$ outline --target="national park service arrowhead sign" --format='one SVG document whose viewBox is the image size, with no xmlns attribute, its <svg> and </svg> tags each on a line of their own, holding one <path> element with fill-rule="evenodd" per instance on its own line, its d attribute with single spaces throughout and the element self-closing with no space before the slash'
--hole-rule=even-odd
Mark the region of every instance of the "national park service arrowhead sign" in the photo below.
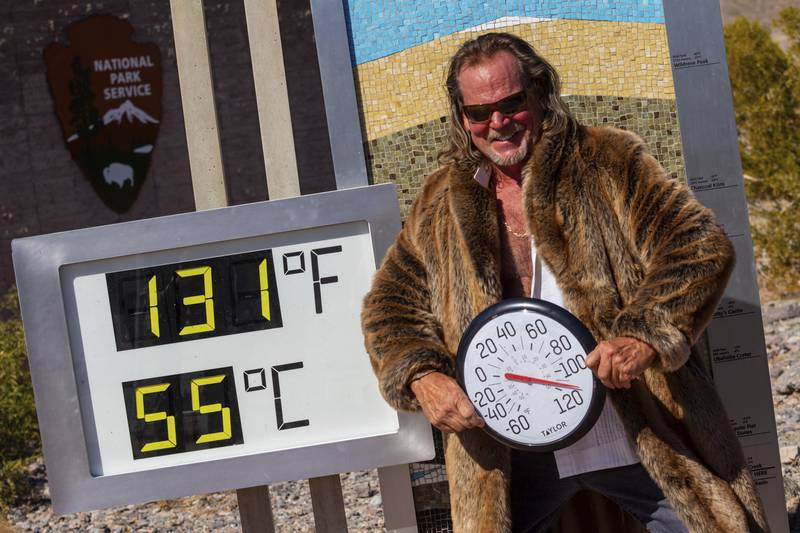
<svg viewBox="0 0 800 533">
<path fill-rule="evenodd" d="M 117 212 L 126 212 L 135 200 L 147 174 L 161 119 L 162 72 L 159 45 L 133 42 L 130 37 L 134 30 L 127 20 L 107 15 L 89 17 L 67 27 L 68 44 L 51 43 L 44 51 L 48 81 L 65 142 L 72 156 L 105 204 Z"/>
</svg>

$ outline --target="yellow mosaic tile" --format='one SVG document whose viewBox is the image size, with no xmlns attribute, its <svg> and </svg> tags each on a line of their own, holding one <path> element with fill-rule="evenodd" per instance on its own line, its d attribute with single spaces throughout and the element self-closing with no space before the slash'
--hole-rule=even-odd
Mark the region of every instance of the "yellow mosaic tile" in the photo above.
<svg viewBox="0 0 800 533">
<path fill-rule="evenodd" d="M 491 31 L 507 31 L 518 35 L 530 42 L 558 70 L 562 80 L 562 92 L 566 94 L 668 99 L 675 99 L 664 24 L 569 20 L 551 20 L 502 27 L 460 32 L 360 65 L 356 68 L 366 139 L 371 140 L 447 115 L 447 107 L 444 85 L 447 61 L 463 41 Z"/>
</svg>

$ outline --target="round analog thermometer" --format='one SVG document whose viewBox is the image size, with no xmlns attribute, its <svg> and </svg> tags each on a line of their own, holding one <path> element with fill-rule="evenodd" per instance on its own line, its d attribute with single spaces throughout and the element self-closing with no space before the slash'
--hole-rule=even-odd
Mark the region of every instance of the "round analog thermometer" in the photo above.
<svg viewBox="0 0 800 533">
<path fill-rule="evenodd" d="M 485 430 L 499 441 L 514 448 L 544 452 L 563 448 L 580 439 L 594 424 L 601 413 L 605 397 L 605 388 L 586 365 L 586 356 L 597 345 L 592 335 L 580 321 L 566 310 L 556 305 L 542 300 L 521 298 L 505 300 L 486 309 L 474 319 L 461 339 L 457 354 L 457 379 L 479 414 L 486 422 Z"/>
</svg>

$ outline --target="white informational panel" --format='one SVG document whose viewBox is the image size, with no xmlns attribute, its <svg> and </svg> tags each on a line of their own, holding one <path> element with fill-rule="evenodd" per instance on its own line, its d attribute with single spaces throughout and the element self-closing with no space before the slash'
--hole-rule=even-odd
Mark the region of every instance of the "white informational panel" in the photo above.
<svg viewBox="0 0 800 533">
<path fill-rule="evenodd" d="M 392 186 L 376 186 L 174 216 L 19 240 L 12 244 L 53 503 L 57 513 L 312 477 L 432 458 L 431 429 L 422 417 L 395 413 L 381 397 L 363 343 L 360 326 L 361 300 L 369 288 L 376 264 L 399 229 L 399 215 Z"/>
</svg>

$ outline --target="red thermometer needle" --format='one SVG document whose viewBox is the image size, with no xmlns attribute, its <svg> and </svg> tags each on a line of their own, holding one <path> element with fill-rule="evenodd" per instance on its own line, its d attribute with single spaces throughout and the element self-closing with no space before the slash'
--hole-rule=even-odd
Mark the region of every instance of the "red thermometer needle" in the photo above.
<svg viewBox="0 0 800 533">
<path fill-rule="evenodd" d="M 510 373 L 506 373 L 504 377 L 509 380 L 532 383 L 535 383 L 547 385 L 572 389 L 580 389 L 580 387 L 575 385 L 559 382 L 542 379 L 518 374 Z"/>
</svg>

